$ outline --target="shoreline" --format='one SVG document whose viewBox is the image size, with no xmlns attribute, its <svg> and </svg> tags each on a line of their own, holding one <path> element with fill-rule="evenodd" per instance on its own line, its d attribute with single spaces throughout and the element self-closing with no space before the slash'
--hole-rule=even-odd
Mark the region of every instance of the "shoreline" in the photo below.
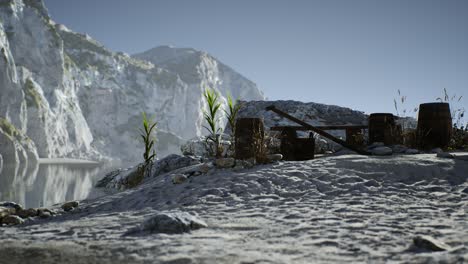
<svg viewBox="0 0 468 264">
<path fill-rule="evenodd" d="M 40 158 L 39 157 L 38 162 L 39 165 L 43 164 L 48 165 L 94 165 L 98 166 L 103 164 L 101 162 L 86 160 L 67 158 Z"/>
</svg>

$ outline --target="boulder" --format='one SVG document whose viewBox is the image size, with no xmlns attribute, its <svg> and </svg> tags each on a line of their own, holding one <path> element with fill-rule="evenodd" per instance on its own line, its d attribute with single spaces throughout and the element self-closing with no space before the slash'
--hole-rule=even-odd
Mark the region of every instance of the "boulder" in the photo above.
<svg viewBox="0 0 468 264">
<path fill-rule="evenodd" d="M 79 206 L 79 202 L 77 201 L 72 201 L 64 203 L 61 207 L 64 211 L 68 211 L 67 212 L 72 210 L 78 207 Z"/>
<path fill-rule="evenodd" d="M 143 234 L 148 233 L 155 233 L 178 234 L 185 233 L 194 230 L 202 228 L 207 227 L 206 223 L 197 217 L 187 213 L 183 212 L 168 212 L 166 213 L 159 213 L 153 216 L 145 221 L 140 226 L 129 231 L 127 235 Z"/>
<path fill-rule="evenodd" d="M 15 211 L 19 211 L 23 209 L 23 207 L 21 205 L 14 202 L 6 201 L 2 202 L 0 202 L 0 207 L 4 207 L 11 208 L 15 209 Z"/>
<path fill-rule="evenodd" d="M 420 150 L 414 149 L 407 149 L 405 152 L 405 154 L 413 155 L 421 153 L 418 151 Z"/>
<path fill-rule="evenodd" d="M 373 142 L 372 144 L 368 146 L 368 149 L 371 149 L 369 150 L 380 147 L 384 147 L 386 145 L 382 142 Z"/>
<path fill-rule="evenodd" d="M 1 220 L 1 223 L 7 225 L 16 225 L 23 224 L 24 222 L 24 220 L 18 216 L 16 215 L 9 215 L 5 217 L 4 216 Z"/>
<path fill-rule="evenodd" d="M 446 152 L 440 152 L 436 154 L 437 157 L 442 158 L 454 159 L 455 158 L 453 154 Z"/>
<path fill-rule="evenodd" d="M 233 158 L 219 158 L 221 159 L 216 159 L 215 162 L 216 167 L 221 168 L 231 168 L 235 166 L 235 159 Z"/>
<path fill-rule="evenodd" d="M 392 155 L 393 152 L 391 148 L 383 146 L 379 147 L 377 147 L 370 149 L 370 152 L 373 154 L 371 155 L 383 156 L 388 155 Z"/>
<path fill-rule="evenodd" d="M 409 149 L 406 146 L 400 145 L 395 145 L 391 146 L 391 147 L 393 151 L 393 153 L 402 154 L 400 153 L 404 153 Z"/>
<path fill-rule="evenodd" d="M 2 219 L 2 218 L 10 215 L 15 213 L 16 211 L 15 209 L 10 207 L 6 207 L 0 206 L 0 219 Z"/>
<path fill-rule="evenodd" d="M 267 156 L 267 159 L 272 162 L 281 161 L 283 159 L 283 155 L 281 154 L 271 154 Z"/>
<path fill-rule="evenodd" d="M 417 236 L 413 238 L 413 245 L 418 249 L 429 251 L 446 251 L 450 249 L 451 248 L 447 245 L 434 239 L 434 238 L 427 236 Z"/>
<path fill-rule="evenodd" d="M 436 154 L 441 153 L 444 151 L 440 148 L 435 148 L 431 150 L 431 153 L 435 153 Z"/>
<path fill-rule="evenodd" d="M 34 217 L 38 215 L 38 211 L 37 210 L 33 208 L 30 208 L 28 209 L 21 210 L 17 212 L 16 211 L 16 215 L 20 216 L 21 218 L 25 218 Z"/>
<path fill-rule="evenodd" d="M 249 159 L 251 160 L 235 160 L 235 165 L 233 169 L 233 170 L 238 171 L 245 169 L 253 168 L 255 160 L 253 159 Z"/>
<path fill-rule="evenodd" d="M 172 155 L 167 156 L 160 160 L 155 161 L 151 168 L 146 173 L 142 174 L 140 168 L 143 164 L 129 168 L 124 170 L 120 169 L 116 171 L 112 172 L 108 174 L 102 179 L 97 183 L 96 187 L 101 187 L 113 189 L 124 190 L 133 187 L 137 185 L 142 181 L 144 177 L 148 177 L 150 175 L 152 177 L 156 177 L 162 174 L 170 172 L 179 169 L 196 165 L 201 164 L 200 159 L 192 156 L 183 156 L 175 154 L 170 154 Z"/>
<path fill-rule="evenodd" d="M 46 208 L 39 208 L 37 209 L 38 213 L 38 216 L 41 218 L 48 218 L 55 214 L 54 212 Z"/>
<path fill-rule="evenodd" d="M 183 174 L 175 174 L 171 176 L 172 178 L 172 182 L 175 184 L 180 184 L 184 182 L 189 178 Z"/>
<path fill-rule="evenodd" d="M 168 172 L 174 171 L 174 170 L 190 166 L 199 164 L 201 163 L 200 159 L 192 156 L 183 156 L 175 154 L 171 154 L 162 159 L 155 162 L 152 168 L 151 174 L 153 178 L 154 177 L 155 177 Z"/>
</svg>

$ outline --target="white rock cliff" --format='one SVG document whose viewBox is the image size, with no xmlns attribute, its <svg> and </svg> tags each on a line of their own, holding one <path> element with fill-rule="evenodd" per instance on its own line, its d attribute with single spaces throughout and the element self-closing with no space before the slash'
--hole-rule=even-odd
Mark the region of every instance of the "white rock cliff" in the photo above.
<svg viewBox="0 0 468 264">
<path fill-rule="evenodd" d="M 42 1 L 32 0 L 0 0 L 0 153 L 5 163 L 34 160 L 38 158 L 65 157 L 89 159 L 114 158 L 126 161 L 136 161 L 141 159 L 141 147 L 138 141 L 138 130 L 143 110 L 158 122 L 158 150 L 161 155 L 178 151 L 179 145 L 186 140 L 204 133 L 202 126 L 203 115 L 201 110 L 205 105 L 201 92 L 209 86 L 220 92 L 223 102 L 229 93 L 244 100 L 260 100 L 265 98 L 256 85 L 206 53 L 190 49 L 177 49 L 169 47 L 159 47 L 131 57 L 125 54 L 110 51 L 86 35 L 75 33 L 51 20 Z"/>
</svg>

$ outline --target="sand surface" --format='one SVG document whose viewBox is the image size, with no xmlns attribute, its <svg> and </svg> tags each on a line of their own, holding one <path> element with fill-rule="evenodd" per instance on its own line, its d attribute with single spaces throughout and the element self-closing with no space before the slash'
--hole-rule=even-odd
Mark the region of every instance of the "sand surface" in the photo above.
<svg viewBox="0 0 468 264">
<path fill-rule="evenodd" d="M 250 263 L 423 263 L 434 262 L 459 263 L 468 262 L 468 161 L 436 158 L 433 153 L 410 156 L 370 157 L 354 155 L 326 157 L 304 162 L 282 162 L 240 171 L 216 170 L 190 179 L 185 183 L 174 185 L 169 174 L 148 180 L 138 188 L 82 202 L 79 210 L 50 219 L 34 221 L 21 226 L 0 229 L 0 263 Z M 127 231 L 159 211 L 182 211 L 197 215 L 208 224 L 207 228 L 180 235 L 155 234 L 143 236 L 122 236 Z M 411 250 L 412 238 L 417 235 L 429 235 L 450 246 L 451 250 L 442 253 Z"/>
</svg>

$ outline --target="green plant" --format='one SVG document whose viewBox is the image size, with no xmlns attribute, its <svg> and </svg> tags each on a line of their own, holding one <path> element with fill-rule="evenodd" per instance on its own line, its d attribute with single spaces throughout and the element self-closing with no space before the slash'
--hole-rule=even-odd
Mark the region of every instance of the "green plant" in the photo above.
<svg viewBox="0 0 468 264">
<path fill-rule="evenodd" d="M 238 99 L 234 101 L 231 95 L 228 95 L 227 99 L 227 103 L 228 111 L 224 110 L 229 125 L 231 130 L 231 147 L 235 146 L 235 142 L 236 136 L 235 134 L 236 130 L 236 123 L 237 115 L 241 107 L 241 103 Z"/>
<path fill-rule="evenodd" d="M 156 153 L 154 149 L 155 139 L 153 135 L 153 131 L 156 127 L 157 123 L 155 122 L 151 122 L 147 117 L 145 112 L 143 112 L 142 115 L 142 128 L 140 128 L 140 135 L 143 141 L 144 145 L 144 151 L 143 156 L 145 161 L 145 165 L 148 164 L 152 163 L 153 159 L 156 157 Z"/>
<path fill-rule="evenodd" d="M 203 111 L 205 120 L 209 125 L 203 127 L 208 130 L 209 134 L 207 138 L 207 143 L 208 145 L 210 140 L 214 145 L 212 150 L 212 154 L 216 157 L 220 157 L 222 152 L 220 144 L 220 137 L 219 133 L 221 132 L 221 128 L 218 127 L 218 123 L 219 119 L 218 114 L 221 107 L 221 103 L 219 101 L 219 94 L 215 90 L 211 89 L 206 89 L 203 95 L 207 103 L 208 109 Z"/>
</svg>

